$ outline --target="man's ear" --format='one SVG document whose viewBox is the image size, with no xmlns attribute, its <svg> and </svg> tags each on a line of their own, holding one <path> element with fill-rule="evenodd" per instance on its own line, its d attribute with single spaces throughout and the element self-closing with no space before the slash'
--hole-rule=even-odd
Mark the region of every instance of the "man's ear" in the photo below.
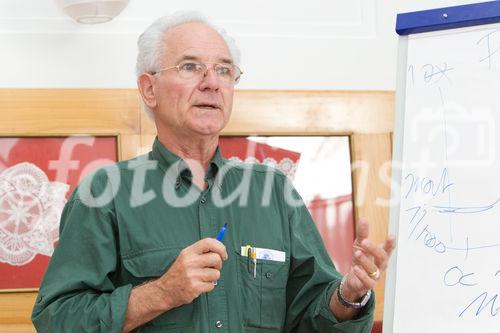
<svg viewBox="0 0 500 333">
<path fill-rule="evenodd" d="M 156 108 L 157 104 L 156 98 L 154 90 L 154 83 L 155 79 L 154 76 L 148 73 L 143 73 L 138 77 L 137 82 L 138 88 L 143 100 L 147 107 L 151 109 Z"/>
</svg>

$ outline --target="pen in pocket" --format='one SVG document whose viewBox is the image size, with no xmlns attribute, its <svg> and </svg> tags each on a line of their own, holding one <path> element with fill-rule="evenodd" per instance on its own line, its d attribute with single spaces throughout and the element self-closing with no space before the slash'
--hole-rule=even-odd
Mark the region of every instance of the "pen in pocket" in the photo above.
<svg viewBox="0 0 500 333">
<path fill-rule="evenodd" d="M 256 249 L 248 245 L 244 248 L 246 248 L 246 252 L 248 267 L 248 272 L 253 275 L 253 278 L 256 278 L 257 262 L 257 253 Z"/>
<path fill-rule="evenodd" d="M 252 248 L 251 246 L 247 246 L 247 255 L 248 271 L 250 273 L 252 273 L 253 270 L 252 265 L 253 263 L 251 259 L 252 253 Z"/>
<path fill-rule="evenodd" d="M 256 256 L 256 250 L 254 249 L 252 249 L 252 256 L 251 260 L 252 258 L 253 268 L 253 277 L 255 280 L 256 276 L 257 261 Z"/>
</svg>

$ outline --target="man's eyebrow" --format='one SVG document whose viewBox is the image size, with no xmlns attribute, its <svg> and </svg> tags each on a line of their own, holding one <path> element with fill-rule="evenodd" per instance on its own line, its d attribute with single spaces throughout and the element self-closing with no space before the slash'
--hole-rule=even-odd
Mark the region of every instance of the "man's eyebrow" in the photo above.
<svg viewBox="0 0 500 333">
<path fill-rule="evenodd" d="M 219 62 L 229 64 L 233 64 L 233 63 L 232 59 L 228 58 L 220 58 Z"/>
<path fill-rule="evenodd" d="M 191 60 L 195 61 L 202 62 L 200 58 L 201 57 L 190 55 L 183 55 L 180 60 L 180 61 Z M 233 60 L 231 58 L 221 57 L 222 58 L 218 58 L 218 62 L 221 63 L 229 64 L 233 64 Z"/>
<path fill-rule="evenodd" d="M 180 60 L 181 61 L 187 60 L 191 60 L 200 61 L 200 58 L 196 56 L 188 55 L 183 55 Z"/>
</svg>

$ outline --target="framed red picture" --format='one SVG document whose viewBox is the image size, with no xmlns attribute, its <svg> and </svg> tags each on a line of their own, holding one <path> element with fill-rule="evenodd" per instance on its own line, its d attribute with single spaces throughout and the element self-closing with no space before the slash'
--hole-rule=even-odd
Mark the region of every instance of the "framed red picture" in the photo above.
<svg viewBox="0 0 500 333">
<path fill-rule="evenodd" d="M 348 137 L 333 137 L 311 136 L 305 137 L 255 136 L 227 136 L 220 138 L 219 143 L 222 154 L 226 159 L 251 163 L 265 164 L 279 170 L 291 180 L 306 204 L 321 235 L 326 248 L 337 269 L 344 275 L 349 271 L 352 259 L 352 244 L 354 240 L 354 208 L 352 198 L 350 152 Z"/>
<path fill-rule="evenodd" d="M 97 168 L 118 161 L 118 147 L 117 136 L 77 136 L 57 137 L 0 137 L 0 292 L 36 290 L 39 286 L 46 268 L 57 242 L 59 234 L 59 219 L 65 203 L 80 179 Z"/>
</svg>

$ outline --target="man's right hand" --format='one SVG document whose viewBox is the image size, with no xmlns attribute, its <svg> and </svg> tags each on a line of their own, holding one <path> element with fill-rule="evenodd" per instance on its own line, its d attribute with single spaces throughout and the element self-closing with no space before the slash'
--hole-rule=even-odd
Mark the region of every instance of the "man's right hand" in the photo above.
<svg viewBox="0 0 500 333">
<path fill-rule="evenodd" d="M 213 290 L 215 286 L 214 282 L 220 278 L 220 271 L 222 267 L 222 262 L 228 258 L 225 246 L 220 242 L 212 238 L 205 238 L 183 249 L 167 272 L 157 280 L 153 282 L 164 293 L 166 304 L 166 308 L 171 309 L 191 302 L 203 293 Z"/>
</svg>

